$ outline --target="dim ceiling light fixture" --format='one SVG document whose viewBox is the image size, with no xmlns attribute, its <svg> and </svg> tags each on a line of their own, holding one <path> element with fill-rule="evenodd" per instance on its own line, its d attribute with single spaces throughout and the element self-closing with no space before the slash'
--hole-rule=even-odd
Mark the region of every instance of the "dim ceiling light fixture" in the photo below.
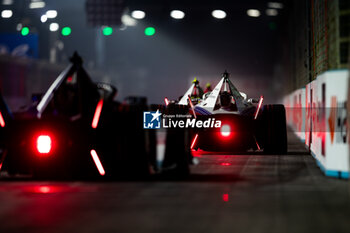
<svg viewBox="0 0 350 233">
<path fill-rule="evenodd" d="M 13 14 L 12 10 L 3 10 L 1 13 L 1 17 L 4 18 L 11 18 Z"/>
<path fill-rule="evenodd" d="M 213 11 L 212 12 L 212 16 L 215 18 L 220 19 L 224 19 L 227 15 L 225 11 L 221 10 L 215 10 Z"/>
<path fill-rule="evenodd" d="M 247 15 L 251 17 L 259 17 L 261 15 L 259 10 L 255 9 L 251 9 L 247 10 Z"/>
<path fill-rule="evenodd" d="M 4 5 L 12 5 L 13 4 L 13 0 L 3 0 L 2 3 Z"/>
<path fill-rule="evenodd" d="M 40 1 L 34 1 L 36 2 L 32 2 L 29 4 L 29 8 L 32 9 L 44 8 L 46 4 L 44 3 L 46 2 Z"/>
<path fill-rule="evenodd" d="M 266 15 L 271 16 L 277 16 L 278 15 L 278 11 L 275 9 L 267 9 L 266 11 Z"/>
<path fill-rule="evenodd" d="M 49 30 L 55 32 L 53 31 L 57 31 L 59 28 L 59 24 L 57 23 L 51 23 L 49 27 Z"/>
<path fill-rule="evenodd" d="M 136 19 L 141 19 L 145 18 L 146 15 L 144 11 L 138 10 L 134 10 L 136 11 L 132 11 L 131 16 Z"/>
<path fill-rule="evenodd" d="M 183 11 L 177 10 L 172 10 L 170 14 L 171 17 L 175 19 L 183 19 L 185 17 L 185 13 Z"/>
<path fill-rule="evenodd" d="M 282 9 L 283 8 L 283 4 L 282 3 L 274 2 L 268 2 L 268 6 L 269 8 Z"/>
<path fill-rule="evenodd" d="M 137 20 L 136 20 L 128 15 L 126 14 L 124 14 L 121 18 L 121 20 L 124 26 L 136 26 L 137 24 Z"/>
<path fill-rule="evenodd" d="M 56 18 L 57 16 L 57 11 L 55 10 L 48 10 L 46 13 L 47 18 Z"/>
</svg>

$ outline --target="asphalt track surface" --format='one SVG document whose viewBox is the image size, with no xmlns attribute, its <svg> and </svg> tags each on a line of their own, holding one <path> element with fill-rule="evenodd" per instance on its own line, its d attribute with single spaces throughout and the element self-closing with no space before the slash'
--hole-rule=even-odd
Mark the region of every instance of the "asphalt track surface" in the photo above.
<svg viewBox="0 0 350 233">
<path fill-rule="evenodd" d="M 149 181 L 89 182 L 55 182 L 0 179 L 0 233 L 20 232 L 38 233 L 65 232 L 122 232 L 160 232 L 164 233 L 179 232 L 264 232 L 268 233 L 325 232 L 350 232 L 350 198 L 348 181 L 325 177 L 316 165 L 314 159 L 307 152 L 304 147 L 293 134 L 289 132 L 289 155 L 263 155 L 258 153 L 243 155 L 233 155 L 199 152 L 195 154 L 200 161 L 199 165 L 192 167 L 192 175 L 186 180 L 177 180 L 157 179 Z"/>
</svg>

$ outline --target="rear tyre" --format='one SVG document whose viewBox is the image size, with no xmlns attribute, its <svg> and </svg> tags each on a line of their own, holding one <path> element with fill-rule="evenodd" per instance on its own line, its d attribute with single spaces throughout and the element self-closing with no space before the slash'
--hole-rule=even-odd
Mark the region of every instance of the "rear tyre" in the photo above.
<svg viewBox="0 0 350 233">
<path fill-rule="evenodd" d="M 262 115 L 264 126 L 264 130 L 265 134 L 264 141 L 264 152 L 267 154 L 287 154 L 287 140 L 286 117 L 285 110 L 284 106 L 279 104 L 280 105 L 264 105 Z"/>
</svg>

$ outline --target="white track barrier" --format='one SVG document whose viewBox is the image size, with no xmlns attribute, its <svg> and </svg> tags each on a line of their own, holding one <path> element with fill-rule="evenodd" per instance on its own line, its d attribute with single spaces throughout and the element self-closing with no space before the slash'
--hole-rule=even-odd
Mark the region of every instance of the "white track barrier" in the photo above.
<svg viewBox="0 0 350 233">
<path fill-rule="evenodd" d="M 310 149 L 311 153 L 315 158 L 320 169 L 328 176 L 343 178 L 349 178 L 349 139 L 347 133 L 347 111 L 346 106 L 348 95 L 348 88 L 349 72 L 346 70 L 336 70 L 326 72 L 317 77 L 317 79 L 306 85 L 306 87 L 297 90 L 284 98 L 284 103 L 287 110 L 287 122 L 293 129 L 301 140 L 305 142 L 306 147 Z"/>
</svg>

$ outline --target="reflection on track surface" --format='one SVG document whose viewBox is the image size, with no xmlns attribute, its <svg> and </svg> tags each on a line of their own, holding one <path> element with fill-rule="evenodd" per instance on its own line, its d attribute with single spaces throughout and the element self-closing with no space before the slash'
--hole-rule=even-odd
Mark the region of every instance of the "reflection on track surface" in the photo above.
<svg viewBox="0 0 350 233">
<path fill-rule="evenodd" d="M 217 153 L 195 152 L 200 164 L 192 168 L 192 174 L 187 180 L 176 180 L 156 179 L 152 181 L 112 182 L 42 182 L 7 180 L 0 181 L 0 232 L 124 232 L 274 232 L 278 233 L 287 232 L 349 232 L 350 226 L 348 219 L 350 211 L 350 199 L 347 181 L 323 177 L 314 160 L 305 150 L 303 145 L 290 132 L 289 137 L 289 154 L 284 156 L 255 154 L 235 155 Z"/>
</svg>

